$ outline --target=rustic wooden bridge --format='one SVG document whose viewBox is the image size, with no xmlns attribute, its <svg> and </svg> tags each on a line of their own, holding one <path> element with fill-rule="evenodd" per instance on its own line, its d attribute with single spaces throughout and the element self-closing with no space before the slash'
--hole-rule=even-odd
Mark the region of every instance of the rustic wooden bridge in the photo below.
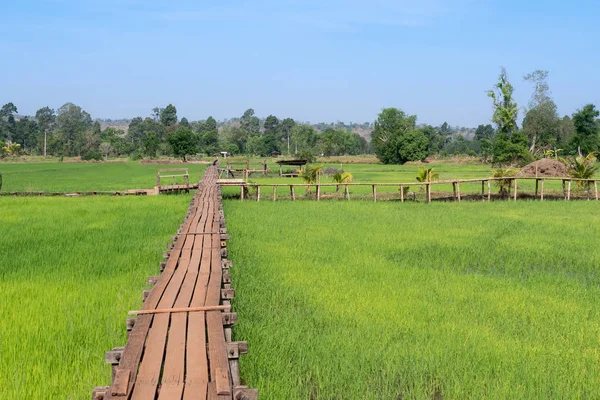
<svg viewBox="0 0 600 400">
<path fill-rule="evenodd" d="M 158 399 L 163 400 L 186 399 L 257 399 L 258 391 L 241 385 L 238 360 L 239 355 L 247 352 L 247 342 L 232 342 L 231 325 L 237 321 L 237 315 L 231 311 L 230 301 L 234 295 L 229 272 L 232 263 L 227 258 L 226 242 L 228 238 L 222 206 L 221 188 L 217 183 L 217 167 L 211 166 L 207 170 L 191 203 L 186 218 L 166 255 L 166 262 L 162 263 L 160 277 L 149 277 L 149 283 L 154 285 L 151 291 L 146 292 L 142 310 L 132 311 L 138 317 L 127 319 L 128 340 L 125 347 L 117 347 L 106 353 L 106 362 L 112 365 L 113 370 L 111 386 L 96 387 L 91 395 L 94 400 L 119 399 Z"/>
</svg>

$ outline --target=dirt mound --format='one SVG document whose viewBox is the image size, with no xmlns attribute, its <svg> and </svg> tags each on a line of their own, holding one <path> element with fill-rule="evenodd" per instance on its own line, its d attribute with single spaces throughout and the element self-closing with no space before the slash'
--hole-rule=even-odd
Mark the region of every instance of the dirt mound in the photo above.
<svg viewBox="0 0 600 400">
<path fill-rule="evenodd" d="M 565 177 L 569 175 L 567 167 L 562 163 L 556 160 L 548 159 L 542 159 L 529 164 L 521 169 L 517 176 L 524 177 Z"/>
</svg>

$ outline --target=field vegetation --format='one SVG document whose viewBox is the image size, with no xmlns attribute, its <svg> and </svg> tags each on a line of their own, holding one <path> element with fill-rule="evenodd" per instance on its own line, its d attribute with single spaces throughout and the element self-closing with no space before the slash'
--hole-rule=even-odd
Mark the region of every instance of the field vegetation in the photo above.
<svg viewBox="0 0 600 400">
<path fill-rule="evenodd" d="M 351 202 L 252 202 L 226 201 L 225 208 L 231 240 L 229 244 L 233 278 L 236 285 L 235 309 L 242 317 L 235 327 L 235 336 L 249 342 L 250 353 L 241 360 L 242 375 L 248 385 L 259 388 L 262 399 L 353 399 L 497 398 L 502 399 L 565 398 L 600 398 L 597 376 L 600 372 L 600 353 L 598 349 L 600 302 L 598 295 L 600 255 L 597 244 L 600 205 L 595 202 L 533 202 L 422 204 Z"/>
<path fill-rule="evenodd" d="M 8 162 L 0 164 L 0 171 L 3 180 L 2 192 L 29 191 L 63 192 L 68 191 L 103 191 L 153 188 L 156 184 L 157 169 L 172 168 L 188 168 L 190 175 L 190 183 L 198 182 L 201 178 L 206 167 L 202 164 L 141 164 L 137 162 L 83 163 L 65 163 L 57 162 L 55 158 L 53 162 L 21 163 Z M 184 183 L 181 179 L 176 183 Z"/>
<path fill-rule="evenodd" d="M 0 292 L 2 296 L 0 311 L 0 399 L 89 399 L 92 387 L 110 383 L 110 367 L 104 364 L 104 352 L 115 346 L 124 345 L 126 341 L 125 319 L 128 311 L 141 307 L 141 293 L 145 287 L 145 277 L 158 274 L 163 250 L 183 219 L 190 197 L 182 196 L 67 198 L 22 198 L 0 197 Z"/>
</svg>

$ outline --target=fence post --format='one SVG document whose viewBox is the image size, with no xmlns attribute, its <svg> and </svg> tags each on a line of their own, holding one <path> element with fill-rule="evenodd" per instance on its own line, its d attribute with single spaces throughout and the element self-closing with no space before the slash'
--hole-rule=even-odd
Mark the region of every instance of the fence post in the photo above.
<svg viewBox="0 0 600 400">
<path fill-rule="evenodd" d="M 294 186 L 292 185 L 290 185 L 290 191 L 292 200 L 295 201 L 295 195 Z"/>
<path fill-rule="evenodd" d="M 595 199 L 598 200 L 599 200 L 598 190 L 597 181 L 594 180 L 595 194 Z"/>
<path fill-rule="evenodd" d="M 540 198 L 542 202 L 544 199 L 544 187 L 545 181 L 543 178 L 541 181 L 541 187 Z"/>
<path fill-rule="evenodd" d="M 460 184 L 458 181 L 456 184 L 456 190 L 457 198 L 458 202 L 461 202 L 461 195 L 460 188 Z"/>
<path fill-rule="evenodd" d="M 273 200 L 274 202 L 277 198 L 277 186 L 274 185 L 273 188 Z"/>
<path fill-rule="evenodd" d="M 570 200 L 571 194 L 571 182 L 573 181 L 569 180 L 568 183 L 567 200 Z"/>
<path fill-rule="evenodd" d="M 514 201 L 518 200 L 517 199 L 517 181 L 518 181 L 515 177 L 514 182 Z"/>
<path fill-rule="evenodd" d="M 316 187 L 316 193 L 317 201 L 321 200 L 320 199 L 320 184 L 317 184 Z"/>
<path fill-rule="evenodd" d="M 245 189 L 244 185 L 240 185 L 241 192 L 240 195 L 240 199 L 243 200 L 244 200 L 244 189 Z"/>
<path fill-rule="evenodd" d="M 258 185 L 257 188 L 257 201 L 260 201 L 260 185 Z"/>
<path fill-rule="evenodd" d="M 536 179 L 535 194 L 534 198 L 537 198 L 538 194 L 539 179 Z"/>
<path fill-rule="evenodd" d="M 349 187 L 347 183 L 345 186 L 345 196 L 348 201 L 350 199 L 349 192 Z"/>
<path fill-rule="evenodd" d="M 400 185 L 401 201 L 402 202 L 404 202 L 404 185 Z"/>
<path fill-rule="evenodd" d="M 491 183 L 489 179 L 487 180 L 488 194 L 488 201 L 491 201 Z"/>
<path fill-rule="evenodd" d="M 377 192 L 376 185 L 372 185 L 373 195 L 374 202 L 378 201 L 377 200 Z"/>
<path fill-rule="evenodd" d="M 430 203 L 431 201 L 431 185 L 432 184 L 428 183 L 426 185 L 427 198 L 427 202 Z"/>
</svg>

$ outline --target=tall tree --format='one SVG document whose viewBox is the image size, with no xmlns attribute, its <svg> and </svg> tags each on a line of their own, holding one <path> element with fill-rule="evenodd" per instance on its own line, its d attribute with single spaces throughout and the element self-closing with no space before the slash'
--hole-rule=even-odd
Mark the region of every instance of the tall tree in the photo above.
<svg viewBox="0 0 600 400">
<path fill-rule="evenodd" d="M 189 129 L 191 129 L 189 121 L 188 122 L 187 118 L 183 117 L 180 122 L 180 125 Z"/>
<path fill-rule="evenodd" d="M 209 116 L 206 121 L 202 124 L 201 131 L 202 138 L 201 139 L 204 148 L 204 152 L 209 155 L 217 153 L 219 151 L 218 147 L 219 141 L 217 123 L 215 119 L 211 116 Z"/>
<path fill-rule="evenodd" d="M 480 124 L 476 129 L 475 132 L 475 139 L 480 141 L 486 139 L 492 139 L 495 133 L 493 126 L 489 124 L 485 125 Z"/>
<path fill-rule="evenodd" d="M 181 158 L 185 163 L 187 156 L 195 154 L 198 152 L 198 139 L 196 135 L 189 129 L 184 127 L 180 127 L 168 133 L 167 139 L 173 150 L 174 155 Z"/>
<path fill-rule="evenodd" d="M 160 113 L 160 120 L 161 124 L 165 127 L 168 127 L 176 124 L 178 119 L 177 118 L 177 111 L 176 107 L 171 104 L 168 104 Z"/>
<path fill-rule="evenodd" d="M 508 78 L 506 70 L 502 68 L 498 81 L 492 90 L 488 91 L 488 95 L 493 101 L 494 112 L 492 120 L 497 126 L 498 132 L 510 136 L 517 128 L 518 108 L 517 104 L 513 99 L 513 87 Z"/>
<path fill-rule="evenodd" d="M 246 110 L 240 120 L 240 125 L 242 129 L 248 137 L 255 136 L 259 135 L 260 131 L 260 122 L 258 118 L 254 114 L 254 110 L 250 108 L 250 109 Z"/>
<path fill-rule="evenodd" d="M 81 146 L 84 141 L 83 136 L 84 132 L 92 127 L 92 120 L 90 114 L 85 111 L 80 107 L 72 103 L 66 103 L 58 109 L 56 121 L 57 121 L 57 129 L 60 135 L 64 151 L 66 155 L 76 155 L 81 153 Z"/>
<path fill-rule="evenodd" d="M 52 130 L 55 123 L 56 116 L 54 110 L 47 106 L 42 108 L 37 111 L 35 116 L 39 127 L 44 136 L 43 153 L 44 157 L 48 156 L 47 155 L 47 137 L 48 133 Z"/>
<path fill-rule="evenodd" d="M 401 110 L 394 108 L 387 108 L 382 110 L 374 124 L 374 129 L 371 134 L 373 147 L 378 158 L 385 164 L 402 164 L 408 161 L 419 160 L 425 158 L 427 154 L 428 142 L 427 137 L 421 132 L 416 129 L 416 123 L 417 117 L 414 115 L 407 115 Z"/>
<path fill-rule="evenodd" d="M 281 131 L 282 136 L 280 137 L 280 141 L 286 140 L 285 141 L 287 144 L 287 154 L 290 154 L 290 140 L 293 130 L 293 129 L 296 125 L 296 122 L 291 118 L 285 118 L 281 123 Z"/>
<path fill-rule="evenodd" d="M 533 83 L 534 90 L 530 100 L 527 112 L 523 122 L 523 131 L 529 138 L 529 150 L 532 154 L 541 148 L 555 145 L 557 140 L 558 119 L 557 107 L 551 97 L 549 85 L 547 81 L 548 71 L 537 70 L 532 73 L 525 76 L 523 80 Z"/>
<path fill-rule="evenodd" d="M 16 125 L 14 116 L 13 114 L 17 113 L 17 107 L 11 102 L 10 102 L 2 106 L 0 110 L 0 139 L 6 138 L 11 141 L 15 132 Z"/>
<path fill-rule="evenodd" d="M 575 129 L 575 135 L 572 142 L 573 146 L 577 148 L 578 155 L 582 155 L 599 150 L 599 124 L 596 118 L 600 115 L 600 111 L 596 110 L 595 105 L 591 104 L 587 104 L 573 115 L 573 122 Z"/>
</svg>

